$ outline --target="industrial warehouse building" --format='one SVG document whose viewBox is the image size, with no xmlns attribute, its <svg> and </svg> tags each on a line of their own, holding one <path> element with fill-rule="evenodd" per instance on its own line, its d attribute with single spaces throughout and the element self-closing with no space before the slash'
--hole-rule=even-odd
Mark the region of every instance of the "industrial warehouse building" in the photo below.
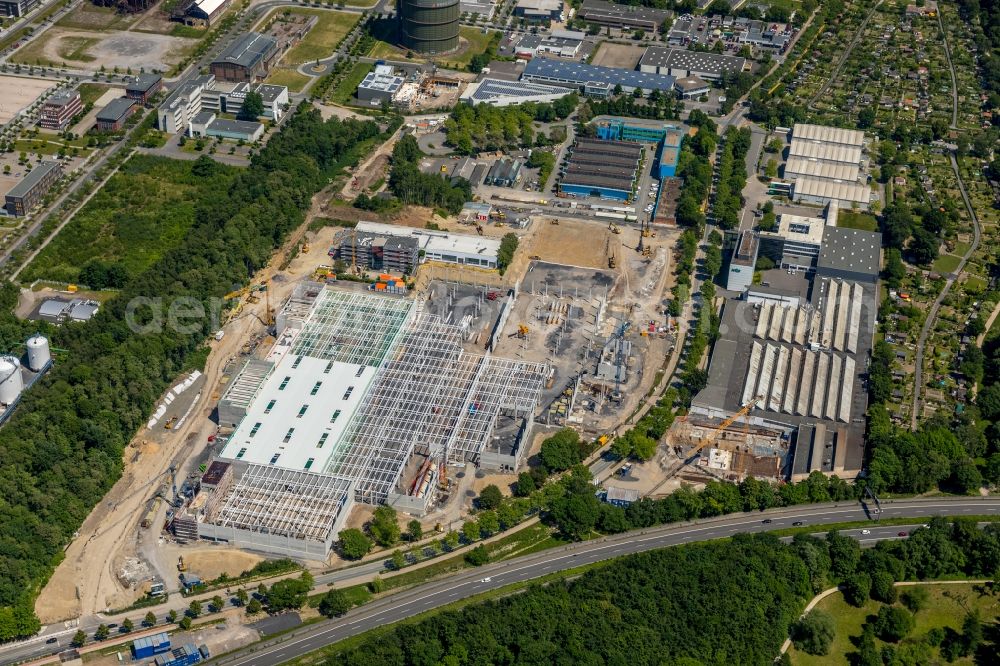
<svg viewBox="0 0 1000 666">
<path fill-rule="evenodd" d="M 336 237 L 334 246 L 329 249 L 332 258 L 378 270 L 412 274 L 419 261 L 421 251 L 425 260 L 491 269 L 497 268 L 500 241 L 495 239 L 364 221 L 360 221 L 352 230 L 342 232 Z"/>
<path fill-rule="evenodd" d="M 55 93 L 45 100 L 40 110 L 40 117 L 39 124 L 42 128 L 59 131 L 65 129 L 72 119 L 83 110 L 81 94 L 75 90 L 62 90 Z"/>
<path fill-rule="evenodd" d="M 645 51 L 639 62 L 639 70 L 646 73 L 665 74 L 677 77 L 685 77 L 696 76 L 709 81 L 719 80 L 726 73 L 738 73 L 747 69 L 748 62 L 746 58 L 707 52 L 697 52 L 684 49 L 650 46 Z"/>
<path fill-rule="evenodd" d="M 864 133 L 859 131 L 802 123 L 798 123 L 793 127 L 788 159 L 784 169 L 784 179 L 793 181 L 792 198 L 798 202 L 825 205 L 833 202 L 844 208 L 856 207 L 867 209 L 872 196 L 864 170 L 863 153 L 865 144 Z"/>
<path fill-rule="evenodd" d="M 599 96 L 609 96 L 618 84 L 624 92 L 630 93 L 639 88 L 645 95 L 657 89 L 662 93 L 673 91 L 675 80 L 673 76 L 624 70 L 617 68 L 599 66 L 576 62 L 537 57 L 528 62 L 522 75 L 522 79 L 533 82 L 546 83 L 584 90 L 585 94 Z"/>
<path fill-rule="evenodd" d="M 59 180 L 62 174 L 61 166 L 56 162 L 50 161 L 43 161 L 37 165 L 18 183 L 5 195 L 5 205 L 9 215 L 18 216 L 24 216 L 39 203 L 54 183 Z"/>
<path fill-rule="evenodd" d="M 220 422 L 236 424 L 217 460 L 209 467 L 199 495 L 175 522 L 175 530 L 236 546 L 313 560 L 325 560 L 354 503 L 387 504 L 418 515 L 427 509 L 446 465 L 476 464 L 515 469 L 531 438 L 533 418 L 547 370 L 544 365 L 467 353 L 462 349 L 463 329 L 422 311 L 412 299 L 334 291 L 314 282 L 299 284 L 277 317 L 276 342 L 266 360 L 250 359 L 226 389 L 219 406 Z"/>
<path fill-rule="evenodd" d="M 641 29 L 651 34 L 658 32 L 665 21 L 673 16 L 671 11 L 659 9 L 632 5 L 616 4 L 599 0 L 585 0 L 577 12 L 577 17 L 589 24 L 596 24 L 600 26 L 626 30 Z"/>
<path fill-rule="evenodd" d="M 238 82 L 248 82 L 262 80 L 266 77 L 277 55 L 277 42 L 272 36 L 251 32 L 234 40 L 210 65 L 210 71 L 218 80 Z"/>
<path fill-rule="evenodd" d="M 263 136 L 264 126 L 260 122 L 223 119 L 217 117 L 213 111 L 202 111 L 189 124 L 188 131 L 191 137 L 206 137 L 235 140 L 250 143 L 257 141 Z"/>
<path fill-rule="evenodd" d="M 460 101 L 471 105 L 488 104 L 500 107 L 532 102 L 538 103 L 554 101 L 572 92 L 564 87 L 546 85 L 522 81 L 514 82 L 491 78 L 485 78 L 480 81 L 470 84 L 462 94 Z"/>
<path fill-rule="evenodd" d="M 599 139 L 610 141 L 627 141 L 658 144 L 657 152 L 658 174 L 659 178 L 674 177 L 679 159 L 680 149 L 685 132 L 682 128 L 661 122 L 636 119 L 611 118 L 597 123 L 597 135 Z"/>
<path fill-rule="evenodd" d="M 722 314 L 721 334 L 712 351 L 707 386 L 693 399 L 691 413 L 696 418 L 723 419 L 753 402 L 747 421 L 754 427 L 767 427 L 783 433 L 783 438 L 794 441 L 794 452 L 786 461 L 784 476 L 797 480 L 814 471 L 851 478 L 861 469 L 864 456 L 864 436 L 867 395 L 863 380 L 874 335 L 877 306 L 874 281 L 866 276 L 877 275 L 878 266 L 868 255 L 854 267 L 863 270 L 867 280 L 860 282 L 831 277 L 818 270 L 812 280 L 796 273 L 801 289 L 797 295 L 777 299 L 764 288 L 758 296 L 752 288 L 746 300 L 727 299 Z"/>
<path fill-rule="evenodd" d="M 547 22 L 554 21 L 561 22 L 563 19 L 563 0 L 518 0 L 515 6 L 514 15 L 527 21 L 532 22 Z"/>
<path fill-rule="evenodd" d="M 643 150 L 641 145 L 632 142 L 612 141 L 578 138 L 561 179 L 559 186 L 561 192 L 578 196 L 620 200 L 629 200 L 632 196 Z"/>
</svg>

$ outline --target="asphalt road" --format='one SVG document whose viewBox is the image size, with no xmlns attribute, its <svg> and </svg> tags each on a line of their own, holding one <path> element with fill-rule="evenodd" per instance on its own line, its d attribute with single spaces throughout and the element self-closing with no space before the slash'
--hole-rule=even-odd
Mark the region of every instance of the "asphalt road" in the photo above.
<svg viewBox="0 0 1000 666">
<path fill-rule="evenodd" d="M 312 625 L 274 640 L 252 646 L 217 660 L 212 663 L 251 666 L 275 665 L 371 629 L 405 619 L 426 611 L 481 593 L 553 573 L 621 556 L 665 547 L 728 537 L 738 533 L 757 532 L 787 528 L 798 522 L 819 527 L 833 523 L 865 520 L 867 516 L 859 503 L 837 505 L 809 505 L 760 513 L 740 514 L 689 524 L 662 527 L 628 533 L 577 544 L 486 566 L 417 587 L 358 608 L 339 618 Z M 935 499 L 883 502 L 883 518 L 922 518 L 934 515 L 1000 515 L 1000 498 Z M 910 531 L 920 523 L 911 526 L 870 527 L 867 536 L 857 529 L 845 532 L 868 543 L 887 538 L 899 538 L 899 531 Z"/>
</svg>

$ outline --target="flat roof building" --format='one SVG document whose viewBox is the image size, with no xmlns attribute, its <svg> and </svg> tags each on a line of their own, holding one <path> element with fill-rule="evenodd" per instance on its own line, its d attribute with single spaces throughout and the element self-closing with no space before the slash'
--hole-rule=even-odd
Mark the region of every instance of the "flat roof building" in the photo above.
<svg viewBox="0 0 1000 666">
<path fill-rule="evenodd" d="M 516 82 L 492 78 L 486 78 L 480 81 L 470 84 L 462 94 L 459 100 L 470 105 L 487 104 L 501 107 L 531 102 L 541 103 L 554 101 L 570 93 L 568 88 L 557 86 L 552 86 L 522 81 Z"/>
<path fill-rule="evenodd" d="M 359 101 L 364 101 L 376 106 L 385 103 L 391 103 L 393 99 L 404 83 L 405 79 L 392 73 L 391 67 L 388 72 L 370 71 L 359 85 L 357 91 L 357 97 Z"/>
<path fill-rule="evenodd" d="M 210 74 L 196 77 L 190 81 L 182 84 L 175 89 L 158 108 L 158 126 L 160 130 L 171 134 L 175 134 L 185 129 L 191 121 L 202 111 L 203 93 L 215 84 L 215 76 Z"/>
<path fill-rule="evenodd" d="M 517 184 L 521 177 L 521 173 L 522 163 L 516 159 L 504 157 L 494 162 L 487 173 L 484 184 L 502 187 L 512 187 Z"/>
<path fill-rule="evenodd" d="M 682 49 L 657 46 L 648 46 L 639 63 L 639 70 L 646 73 L 665 74 L 677 77 L 686 77 L 697 76 L 703 79 L 712 81 L 720 79 L 725 73 L 739 73 L 747 68 L 748 59 L 737 56 L 704 52 L 698 52 Z"/>
<path fill-rule="evenodd" d="M 119 131 L 124 125 L 125 121 L 135 112 L 135 101 L 126 97 L 121 97 L 113 100 L 97 113 L 95 126 L 98 131 L 107 132 Z"/>
<path fill-rule="evenodd" d="M 563 0 L 518 0 L 515 6 L 514 13 L 517 17 L 533 22 L 556 21 L 561 21 L 563 17 Z"/>
<path fill-rule="evenodd" d="M 0 16 L 15 18 L 23 16 L 35 8 L 40 2 L 40 0 L 0 0 Z"/>
<path fill-rule="evenodd" d="M 184 11 L 184 20 L 185 24 L 195 26 L 207 26 L 212 24 L 218 20 L 230 5 L 230 0 L 193 0 Z"/>
<path fill-rule="evenodd" d="M 626 30 L 642 29 L 651 34 L 657 33 L 666 20 L 672 17 L 673 13 L 668 10 L 632 5 L 616 4 L 599 0 L 585 0 L 577 12 L 577 17 L 588 23 L 596 24 L 600 26 Z"/>
<path fill-rule="evenodd" d="M 820 162 L 839 163 L 860 165 L 862 157 L 862 151 L 860 147 L 835 144 L 829 144 L 811 141 L 793 139 L 789 148 L 789 158 L 797 157 Z"/>
<path fill-rule="evenodd" d="M 229 81 L 256 81 L 265 78 L 277 55 L 277 42 L 272 36 L 249 32 L 234 40 L 210 65 L 211 72 L 217 79 Z"/>
<path fill-rule="evenodd" d="M 529 61 L 522 75 L 525 80 L 577 88 L 601 85 L 603 91 L 610 91 L 617 85 L 621 86 L 624 92 L 631 92 L 636 89 L 641 89 L 646 95 L 653 90 L 668 92 L 673 90 L 675 80 L 673 76 L 647 73 L 593 65 L 571 61 L 557 60 L 541 57 L 537 57 Z"/>
<path fill-rule="evenodd" d="M 163 88 L 163 79 L 160 74 L 152 73 L 143 73 L 136 76 L 126 77 L 126 97 L 132 99 L 141 104 L 146 104 L 150 98 Z"/>
<path fill-rule="evenodd" d="M 741 292 L 747 289 L 752 283 L 760 246 L 759 237 L 752 231 L 744 231 L 739 236 L 733 252 L 727 277 L 726 287 L 728 290 Z"/>
<path fill-rule="evenodd" d="M 65 129 L 73 118 L 83 110 L 82 100 L 79 90 L 60 90 L 46 99 L 40 110 L 39 124 L 42 128 L 59 131 Z"/>
<path fill-rule="evenodd" d="M 5 205 L 9 214 L 15 216 L 24 216 L 39 203 L 51 187 L 62 175 L 62 167 L 55 161 L 43 161 L 37 165 L 5 195 Z"/>
<path fill-rule="evenodd" d="M 840 227 L 827 226 L 824 231 L 822 248 L 819 254 L 817 264 L 817 273 L 821 276 L 874 284 L 878 277 L 881 265 L 881 233 Z"/>
<path fill-rule="evenodd" d="M 578 196 L 604 198 L 624 201 L 631 198 L 634 189 L 639 163 L 643 150 L 641 144 L 618 141 L 607 141 L 582 138 L 577 140 L 567 166 L 560 179 L 559 188 L 561 192 Z"/>
<path fill-rule="evenodd" d="M 675 88 L 678 93 L 684 99 L 698 98 L 709 93 L 711 89 L 710 85 L 700 77 L 696 76 L 685 76 L 676 80 L 675 84 Z"/>
</svg>

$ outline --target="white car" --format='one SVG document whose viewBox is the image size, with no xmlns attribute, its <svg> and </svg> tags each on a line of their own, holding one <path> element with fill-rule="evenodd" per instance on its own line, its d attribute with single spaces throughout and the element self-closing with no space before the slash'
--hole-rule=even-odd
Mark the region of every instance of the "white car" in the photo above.
<svg viewBox="0 0 1000 666">
<path fill-rule="evenodd" d="M 480 583 L 489 583 L 492 581 L 491 577 L 488 577 L 481 579 Z"/>
<path fill-rule="evenodd" d="M 867 529 L 863 529 L 861 532 L 862 535 L 870 535 L 871 533 L 871 531 Z"/>
</svg>

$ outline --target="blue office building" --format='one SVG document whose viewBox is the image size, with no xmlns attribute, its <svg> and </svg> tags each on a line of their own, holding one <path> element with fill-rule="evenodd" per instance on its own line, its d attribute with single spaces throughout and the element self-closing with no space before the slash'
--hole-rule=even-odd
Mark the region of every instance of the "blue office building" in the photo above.
<svg viewBox="0 0 1000 666">
<path fill-rule="evenodd" d="M 660 178 L 674 177 L 679 159 L 680 149 L 684 134 L 684 130 L 674 125 L 630 122 L 622 118 L 614 118 L 609 120 L 599 122 L 597 126 L 597 134 L 600 139 L 611 141 L 622 141 L 660 144 L 658 152 L 658 173 Z"/>
<path fill-rule="evenodd" d="M 170 650 L 171 643 L 168 634 L 164 632 L 149 636 L 141 637 L 132 642 L 132 650 L 135 659 L 146 659 Z"/>
</svg>

